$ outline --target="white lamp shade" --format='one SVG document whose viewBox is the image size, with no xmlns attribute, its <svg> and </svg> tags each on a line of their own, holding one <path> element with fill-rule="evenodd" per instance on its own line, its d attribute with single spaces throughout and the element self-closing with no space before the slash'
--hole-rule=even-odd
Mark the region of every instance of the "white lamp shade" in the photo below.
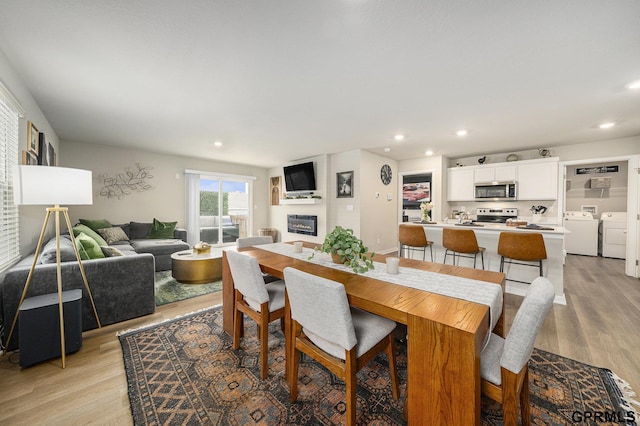
<svg viewBox="0 0 640 426">
<path fill-rule="evenodd" d="M 14 201 L 16 205 L 85 205 L 92 204 L 92 172 L 87 170 L 59 167 L 20 165 L 13 169 Z"/>
</svg>

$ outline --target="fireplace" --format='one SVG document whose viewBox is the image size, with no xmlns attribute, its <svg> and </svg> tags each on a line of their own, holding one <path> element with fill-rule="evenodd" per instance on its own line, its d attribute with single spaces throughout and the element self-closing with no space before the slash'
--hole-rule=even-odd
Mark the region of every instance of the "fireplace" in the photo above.
<svg viewBox="0 0 640 426">
<path fill-rule="evenodd" d="M 317 216 L 307 215 L 287 215 L 287 226 L 288 232 L 293 233 L 308 235 L 317 236 Z"/>
</svg>

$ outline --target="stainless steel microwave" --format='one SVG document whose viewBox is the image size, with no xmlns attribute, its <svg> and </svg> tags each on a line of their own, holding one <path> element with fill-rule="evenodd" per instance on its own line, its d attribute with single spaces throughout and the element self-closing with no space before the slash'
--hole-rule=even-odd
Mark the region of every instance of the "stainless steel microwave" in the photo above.
<svg viewBox="0 0 640 426">
<path fill-rule="evenodd" d="M 513 201 L 517 200 L 517 186 L 516 182 L 489 182 L 485 183 L 475 183 L 474 196 L 476 201 Z"/>
</svg>

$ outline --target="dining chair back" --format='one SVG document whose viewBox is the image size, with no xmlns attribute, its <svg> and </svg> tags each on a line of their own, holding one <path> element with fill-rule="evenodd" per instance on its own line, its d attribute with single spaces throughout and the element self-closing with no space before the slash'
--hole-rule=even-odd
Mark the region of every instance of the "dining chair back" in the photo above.
<svg viewBox="0 0 640 426">
<path fill-rule="evenodd" d="M 273 243 L 273 236 L 254 236 L 252 237 L 248 237 L 238 238 L 236 241 L 236 248 L 244 248 L 256 246 Z M 268 283 L 278 281 L 278 278 L 268 274 L 262 273 L 263 278 L 265 283 Z"/>
<path fill-rule="evenodd" d="M 355 424 L 356 416 L 356 372 L 370 362 L 379 352 L 384 351 L 388 359 L 391 378 L 393 399 L 398 399 L 398 387 L 395 363 L 395 349 L 393 334 L 396 325 L 394 321 L 349 306 L 344 286 L 340 283 L 288 267 L 284 269 L 284 274 L 291 313 L 292 341 L 294 351 L 290 378 L 290 398 L 293 403 L 297 398 L 297 379 L 301 352 L 315 359 L 344 381 L 346 390 L 346 424 L 351 425 Z"/>
<path fill-rule="evenodd" d="M 407 250 L 407 257 L 409 257 L 409 253 L 411 250 L 422 251 L 423 255 L 423 262 L 425 259 L 426 253 L 426 249 L 428 246 L 430 250 L 431 260 L 433 263 L 433 242 L 427 240 L 425 228 L 419 225 L 399 224 L 399 249 L 398 256 L 402 257 L 403 250 Z"/>
<path fill-rule="evenodd" d="M 495 334 L 491 335 L 489 342 L 481 354 L 481 385 L 482 393 L 503 405 L 503 419 L 505 425 L 518 425 L 518 400 L 520 404 L 520 416 L 523 425 L 530 425 L 530 414 L 528 372 L 528 362 L 532 353 L 536 337 L 553 303 L 555 292 L 553 284 L 546 277 L 538 277 L 531 284 L 520 307 L 517 312 L 506 339 Z"/>
<path fill-rule="evenodd" d="M 254 236 L 252 237 L 244 237 L 236 239 L 236 244 L 237 248 L 244 248 L 258 245 L 269 244 L 273 243 L 273 236 Z"/>
<path fill-rule="evenodd" d="M 504 267 L 505 263 L 536 267 L 539 268 L 539 276 L 543 276 L 543 260 L 547 258 L 545 243 L 541 233 L 520 232 L 500 232 L 497 253 L 501 255 L 500 268 L 500 272 L 504 272 Z M 511 281 L 529 284 L 528 282 L 520 281 L 506 277 L 505 279 Z"/>
<path fill-rule="evenodd" d="M 479 247 L 475 233 L 472 229 L 457 229 L 444 227 L 443 230 L 442 244 L 445 249 L 445 254 L 442 262 L 445 263 L 448 255 L 453 255 L 453 264 L 456 265 L 456 257 L 458 257 L 458 263 L 460 257 L 473 258 L 474 262 L 473 266 L 475 269 L 477 255 L 480 254 L 482 263 L 482 269 L 484 269 L 484 255 L 485 247 Z"/>
<path fill-rule="evenodd" d="M 285 303 L 285 288 L 284 281 L 280 280 L 265 284 L 259 265 L 256 259 L 248 255 L 240 253 L 234 250 L 227 250 L 226 255 L 235 289 L 233 349 L 238 350 L 240 338 L 244 331 L 243 313 L 255 321 L 258 326 L 258 335 L 260 339 L 261 375 L 264 380 L 268 376 L 268 324 L 277 319 L 283 320 Z"/>
</svg>

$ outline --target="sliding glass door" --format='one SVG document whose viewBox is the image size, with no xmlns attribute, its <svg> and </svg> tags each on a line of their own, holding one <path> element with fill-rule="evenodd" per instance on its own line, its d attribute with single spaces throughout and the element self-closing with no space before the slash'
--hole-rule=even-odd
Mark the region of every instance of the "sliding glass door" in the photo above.
<svg viewBox="0 0 640 426">
<path fill-rule="evenodd" d="M 214 175 L 201 174 L 193 175 L 187 174 L 187 194 L 188 202 L 187 223 L 190 245 L 200 241 L 215 245 L 230 244 L 235 243 L 237 238 L 249 236 L 250 216 L 250 193 L 252 180 L 245 177 L 222 177 Z"/>
</svg>

